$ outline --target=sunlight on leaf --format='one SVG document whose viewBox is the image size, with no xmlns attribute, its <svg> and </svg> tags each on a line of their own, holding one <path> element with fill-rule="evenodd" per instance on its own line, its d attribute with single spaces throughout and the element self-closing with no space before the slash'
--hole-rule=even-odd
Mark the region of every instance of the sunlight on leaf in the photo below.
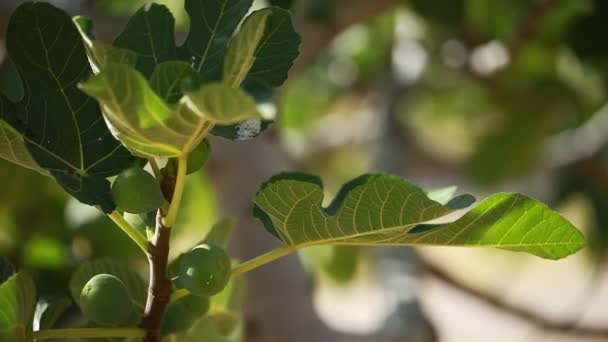
<svg viewBox="0 0 608 342">
<path fill-rule="evenodd" d="M 245 88 L 253 86 L 260 86 L 268 88 L 278 87 L 286 80 L 287 74 L 299 52 L 300 38 L 293 27 L 289 12 L 275 7 L 271 7 L 254 12 L 245 19 L 240 30 L 231 41 L 224 65 L 224 81 L 234 86 L 238 86 L 244 83 Z"/>
<path fill-rule="evenodd" d="M 443 205 L 428 198 L 422 190 L 404 180 L 394 176 L 379 174 L 362 176 L 346 184 L 328 208 L 322 208 L 323 190 L 319 179 L 309 175 L 299 174 L 281 174 L 266 182 L 256 195 L 254 212 L 268 230 L 288 245 L 296 248 L 326 244 L 359 245 L 420 245 L 494 247 L 514 251 L 524 251 L 544 258 L 555 259 L 563 258 L 581 249 L 585 243 L 583 235 L 565 219 L 542 203 L 520 194 L 496 194 L 486 199 L 458 220 L 448 224 L 436 226 L 418 226 L 423 223 L 446 215 L 454 210 L 469 206 L 470 196 L 461 196 L 449 202 L 456 205 Z"/>
<path fill-rule="evenodd" d="M 248 119 L 259 117 L 255 101 L 241 90 L 218 83 L 209 84 L 184 95 L 176 106 L 170 106 L 154 92 L 142 74 L 125 64 L 112 64 L 99 73 L 80 85 L 81 89 L 101 103 L 104 115 L 115 137 L 136 154 L 148 157 L 176 157 L 189 152 L 202 140 L 214 124 L 229 124 Z M 163 71 L 158 71 L 153 85 L 167 97 L 175 96 L 176 86 L 166 84 L 162 79 Z M 176 64 L 161 64 L 158 68 L 176 68 Z M 181 71 L 191 69 L 191 67 L 179 64 Z"/>
</svg>

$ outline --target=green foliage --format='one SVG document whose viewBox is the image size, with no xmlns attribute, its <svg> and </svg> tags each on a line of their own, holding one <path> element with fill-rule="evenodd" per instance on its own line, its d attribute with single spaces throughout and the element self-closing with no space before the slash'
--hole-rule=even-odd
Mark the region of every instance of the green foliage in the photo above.
<svg viewBox="0 0 608 342">
<path fill-rule="evenodd" d="M 208 297 L 206 297 L 190 294 L 170 303 L 165 314 L 162 325 L 162 331 L 163 335 L 172 334 L 186 330 L 189 328 L 204 315 L 206 314 L 210 306 L 210 302 Z"/>
<path fill-rule="evenodd" d="M 29 340 L 36 303 L 36 289 L 33 281 L 29 274 L 21 272 L 15 274 L 1 284 L 0 285 L 0 340 L 5 341 L 25 342 Z"/>
<path fill-rule="evenodd" d="M 147 213 L 141 214 L 134 214 L 126 212 L 123 215 L 124 219 L 132 226 L 138 230 L 142 235 L 148 237 L 153 234 L 153 229 L 155 225 L 156 217 L 156 209 Z"/>
<path fill-rule="evenodd" d="M 69 284 L 69 290 L 75 302 L 80 306 L 80 295 L 86 283 L 97 274 L 110 274 L 121 280 L 125 285 L 137 311 L 142 312 L 145 305 L 147 293 L 146 285 L 139 275 L 125 265 L 112 260 L 103 258 L 90 261 L 81 264 L 73 274 Z"/>
<path fill-rule="evenodd" d="M 206 163 L 209 157 L 210 153 L 210 145 L 207 139 L 204 139 L 197 147 L 192 150 L 188 157 L 187 174 L 193 173 L 201 169 Z"/>
<path fill-rule="evenodd" d="M 137 59 L 136 68 L 145 76 L 150 76 L 156 65 L 163 62 L 177 59 L 174 38 L 174 31 L 175 21 L 171 13 L 166 6 L 150 3 L 137 11 L 129 20 L 124 30 L 115 40 L 113 45 L 117 47 L 127 49 L 133 51 L 137 54 Z"/>
<path fill-rule="evenodd" d="M 548 259 L 564 258 L 582 248 L 586 240 L 572 224 L 540 202 L 520 194 L 500 193 L 488 197 L 457 219 L 449 215 L 474 203 L 471 195 L 455 196 L 455 186 L 427 192 L 400 178 L 384 174 L 363 175 L 345 184 L 328 207 L 323 207 L 324 189 L 318 177 L 295 173 L 277 175 L 264 184 L 254 198 L 254 214 L 284 246 L 233 267 L 222 246 L 226 246 L 236 222 L 230 218 L 218 221 L 200 244 L 178 258 L 165 270 L 169 249 L 148 234 L 158 222 L 157 233 L 184 223 L 177 218 L 187 186 L 186 175 L 201 169 L 209 157 L 208 133 L 235 140 L 255 137 L 271 123 L 262 116 L 258 103 L 271 100 L 275 89 L 283 84 L 299 52 L 301 40 L 294 28 L 289 11 L 279 7 L 265 7 L 249 13 L 253 0 L 184 0 L 185 9 L 191 26 L 181 47 L 175 43 L 175 19 L 165 5 L 147 4 L 134 14 L 112 44 L 96 40 L 92 21 L 84 17 L 71 18 L 64 12 L 46 3 L 26 3 L 13 12 L 7 31 L 8 72 L 0 80 L 0 157 L 54 179 L 79 201 L 102 209 L 143 250 L 152 264 L 164 259 L 160 273 L 153 266 L 150 289 L 125 260 L 98 259 L 80 264 L 68 283 L 71 296 L 89 321 L 88 326 L 141 326 L 133 329 L 75 329 L 91 337 L 141 337 L 150 316 L 141 321 L 146 303 L 154 302 L 159 280 L 173 280 L 176 290 L 162 321 L 162 332 L 186 341 L 229 341 L 239 339 L 243 323 L 238 311 L 242 282 L 234 277 L 300 248 L 315 246 L 331 247 L 331 255 L 322 262 L 325 273 L 344 283 L 355 275 L 361 245 L 422 245 L 491 247 L 526 252 Z M 478 99 L 452 95 L 457 106 L 483 112 L 504 108 L 498 129 L 473 132 L 471 142 L 482 136 L 489 142 L 470 153 L 471 173 L 479 180 L 493 181 L 522 171 L 521 162 L 534 166 L 546 136 L 566 126 L 547 111 L 539 114 L 534 126 L 523 120 L 522 109 L 513 99 L 532 99 L 527 92 L 545 82 L 556 82 L 553 68 L 557 46 L 534 44 L 534 49 L 513 52 L 513 71 L 492 79 L 492 90 L 477 85 L 482 80 L 468 80 Z M 411 17 L 441 26 L 430 34 L 441 36 L 449 29 L 449 38 L 475 54 L 479 43 L 493 39 L 518 42 L 525 33 L 513 24 L 525 18 L 529 1 L 498 1 L 490 5 L 480 0 L 463 0 L 444 4 L 440 1 L 412 1 L 411 8 L 420 15 Z M 66 297 L 50 303 L 40 318 L 41 332 L 31 332 L 37 291 L 28 273 L 16 272 L 6 258 L 0 259 L 0 340 L 30 341 L 53 326 L 73 301 Z M 288 110 L 297 114 L 285 126 L 298 126 L 324 107 L 346 87 L 321 85 L 340 68 L 332 63 L 309 81 L 293 89 Z M 364 34 L 381 41 L 382 51 L 354 51 L 346 58 L 368 78 L 370 70 L 384 70 L 390 47 L 399 46 L 394 29 L 400 19 L 389 13 Z M 28 240 L 24 264 L 31 267 L 62 268 L 71 260 L 61 243 L 46 236 Z M 564 33 L 563 24 L 587 10 L 587 4 L 563 6 L 539 26 L 539 34 L 553 39 Z M 562 98 L 561 87 L 544 87 L 537 93 L 567 109 L 597 105 L 598 100 Z M 306 20 L 335 20 L 337 1 L 313 1 L 306 8 Z M 600 23 L 605 5 L 581 20 L 571 34 L 580 36 Z M 514 92 L 520 81 L 512 76 L 528 69 L 543 77 Z M 443 68 L 440 80 L 458 88 L 465 76 Z M 571 44 L 579 56 L 601 57 L 602 50 L 588 52 L 589 43 Z M 142 170 L 143 158 L 147 158 L 157 177 Z M 310 102 L 311 87 L 317 103 L 313 111 L 301 104 Z M 159 182 L 163 180 L 163 191 L 174 190 L 167 206 Z M 10 209 L 24 199 L 10 194 Z M 270 1 L 289 9 L 294 1 Z M 587 88 L 578 86 L 571 76 L 570 85 L 585 94 Z M 542 97 L 530 112 L 544 108 Z M 200 215 L 200 208 L 192 206 L 188 211 Z M 105 228 L 106 221 L 89 224 Z M 164 173 L 158 167 L 168 158 Z M 111 186 L 107 178 L 119 175 Z"/>
<path fill-rule="evenodd" d="M 230 278 L 231 264 L 229 259 L 222 248 L 208 244 L 203 244 L 195 247 L 181 258 L 180 263 L 178 276 L 176 280 L 176 285 L 180 288 L 184 288 L 195 294 L 202 296 L 211 296 L 220 292 L 227 284 Z"/>
<path fill-rule="evenodd" d="M 233 277 L 222 291 L 211 298 L 210 308 L 208 313 L 193 323 L 188 329 L 177 335 L 178 341 L 189 342 L 194 342 L 202 340 L 216 342 L 221 342 L 240 341 L 242 338 L 241 334 L 242 326 L 242 319 L 239 314 L 241 305 L 241 293 L 243 289 L 243 279 Z"/>
<path fill-rule="evenodd" d="M 461 218 L 447 225 L 421 227 L 420 224 L 446 215 L 452 211 L 451 205 L 443 205 L 428 198 L 424 192 L 410 183 L 393 176 L 379 174 L 362 176 L 346 184 L 328 208 L 322 208 L 323 192 L 319 179 L 301 174 L 282 174 L 271 179 L 265 183 L 255 197 L 255 213 L 269 231 L 289 246 L 295 248 L 326 244 L 365 245 L 423 245 L 484 246 L 531 253 L 544 258 L 557 259 L 570 255 L 583 247 L 585 241 L 581 233 L 566 220 L 539 202 L 519 194 L 499 194 L 490 196 Z"/>
<path fill-rule="evenodd" d="M 128 321 L 133 309 L 131 299 L 127 287 L 121 280 L 114 276 L 109 274 L 97 274 L 88 281 L 83 288 L 80 295 L 80 306 L 83 312 L 88 319 L 94 322 L 102 325 L 111 326 L 121 325 Z"/>
<path fill-rule="evenodd" d="M 17 67 L 27 91 L 20 102 L 15 103 L 0 95 L 0 118 L 12 128 L 10 139 L 20 147 L 16 133 L 20 134 L 30 155 L 39 166 L 52 174 L 65 190 L 83 202 L 92 205 L 98 205 L 108 213 L 115 207 L 110 194 L 110 183 L 104 178 L 116 174 L 133 163 L 133 157 L 112 138 L 101 117 L 101 113 L 97 104 L 78 90 L 76 84 L 90 75 L 90 69 L 80 35 L 69 17 L 62 11 L 46 3 L 29 3 L 21 6 L 13 13 L 7 31 L 7 52 Z"/>
<path fill-rule="evenodd" d="M 221 83 L 211 83 L 184 95 L 176 106 L 172 108 L 156 94 L 142 75 L 126 64 L 112 64 L 81 85 L 81 89 L 101 103 L 104 109 L 104 115 L 119 139 L 136 154 L 148 157 L 176 157 L 187 154 L 199 143 L 213 124 L 230 124 L 259 117 L 254 100 L 242 91 Z M 162 86 L 163 81 L 155 81 L 157 89 L 167 89 L 166 97 L 171 98 L 171 86 Z M 183 79 L 179 75 L 178 82 Z M 158 68 L 165 68 L 163 64 Z"/>
<path fill-rule="evenodd" d="M 266 8 L 255 12 L 248 16 L 243 23 L 241 28 L 231 42 L 224 61 L 223 79 L 230 84 L 237 86 L 243 84 L 246 89 L 267 88 L 273 88 L 281 85 L 287 77 L 288 72 L 299 51 L 300 40 L 291 23 L 289 12 L 279 8 Z"/>
<path fill-rule="evenodd" d="M 154 177 L 146 171 L 137 167 L 133 167 L 120 173 L 112 185 L 112 193 L 115 201 L 118 207 L 129 213 L 142 214 L 149 212 L 161 206 L 164 200 L 163 194 L 160 189 L 160 185 Z"/>
</svg>

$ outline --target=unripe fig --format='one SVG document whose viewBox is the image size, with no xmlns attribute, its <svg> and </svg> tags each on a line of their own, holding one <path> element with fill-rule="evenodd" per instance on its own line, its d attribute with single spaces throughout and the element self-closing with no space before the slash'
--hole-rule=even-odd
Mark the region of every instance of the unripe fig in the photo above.
<svg viewBox="0 0 608 342">
<path fill-rule="evenodd" d="M 222 248 L 208 244 L 201 244 L 187 253 L 181 258 L 179 272 L 176 284 L 179 287 L 188 289 L 191 292 L 200 296 L 211 296 L 220 292 L 227 284 L 230 278 L 231 270 L 231 265 L 230 260 Z"/>
<path fill-rule="evenodd" d="M 133 304 L 126 285 L 118 278 L 113 275 L 107 274 L 98 274 L 93 277 L 86 283 L 81 292 L 80 297 L 80 306 L 85 316 L 90 320 L 101 325 L 113 326 L 122 324 L 129 320 L 133 310 Z"/>
<path fill-rule="evenodd" d="M 123 171 L 117 177 L 112 186 L 112 193 L 117 206 L 127 212 L 137 214 L 147 213 L 161 206 L 164 199 L 158 182 L 151 174 L 140 168 L 134 167 Z"/>
<path fill-rule="evenodd" d="M 175 333 L 186 330 L 198 319 L 205 315 L 209 309 L 210 301 L 208 297 L 205 297 L 189 294 L 173 302 L 170 303 L 164 316 L 161 329 L 163 335 Z"/>
<path fill-rule="evenodd" d="M 188 157 L 187 168 L 187 175 L 197 171 L 203 167 L 207 161 L 209 157 L 210 151 L 210 146 L 208 140 L 204 138 L 199 144 L 199 145 L 192 150 Z"/>
</svg>

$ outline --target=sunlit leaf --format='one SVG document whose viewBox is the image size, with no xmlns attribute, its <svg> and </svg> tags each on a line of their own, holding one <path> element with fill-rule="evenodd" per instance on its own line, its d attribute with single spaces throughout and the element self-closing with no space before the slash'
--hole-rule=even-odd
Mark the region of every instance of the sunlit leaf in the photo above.
<svg viewBox="0 0 608 342">
<path fill-rule="evenodd" d="M 308 175 L 298 174 L 281 174 L 266 182 L 255 198 L 255 214 L 265 225 L 268 230 L 289 246 L 296 248 L 326 244 L 359 245 L 423 245 L 493 247 L 514 251 L 524 251 L 544 258 L 558 259 L 574 253 L 584 246 L 585 238 L 572 224 L 540 202 L 519 194 L 497 194 L 486 199 L 458 220 L 441 226 L 429 226 L 425 229 L 415 228 L 420 224 L 446 215 L 454 209 L 429 199 L 423 191 L 406 181 L 394 176 L 379 174 L 362 176 L 346 184 L 328 208 L 322 208 L 323 190 L 319 179 Z"/>
<path fill-rule="evenodd" d="M 211 121 L 215 124 L 222 124 L 226 125 L 235 123 L 250 119 L 255 119 L 260 117 L 255 100 L 250 96 L 241 90 L 222 83 L 213 83 L 204 86 L 194 92 L 188 93 L 183 97 L 182 101 L 191 111 Z"/>
<path fill-rule="evenodd" d="M 251 7 L 252 0 L 217 0 L 213 1 L 203 0 L 185 0 L 185 7 L 190 19 L 190 31 L 183 46 L 178 49 L 180 57 L 194 66 L 205 82 L 218 81 L 222 75 L 222 65 L 228 44 L 237 26 Z"/>
<path fill-rule="evenodd" d="M 179 61 L 172 61 L 161 63 L 154 69 L 150 79 L 150 86 L 162 99 L 168 103 L 175 103 L 181 98 L 185 90 L 195 89 L 198 88 L 201 83 L 199 75 L 188 63 Z"/>
<path fill-rule="evenodd" d="M 294 31 L 289 12 L 277 7 L 270 7 L 254 12 L 246 18 L 240 30 L 231 41 L 224 64 L 224 81 L 235 86 L 243 84 L 245 88 L 254 87 L 271 88 L 280 86 L 287 79 L 287 74 L 299 52 L 300 36 Z"/>
<path fill-rule="evenodd" d="M 208 84 L 184 95 L 176 106 L 170 106 L 154 92 L 144 77 L 138 72 L 125 64 L 114 64 L 106 67 L 103 71 L 81 84 L 81 89 L 98 100 L 104 109 L 104 115 L 116 138 L 136 154 L 151 157 L 175 157 L 189 152 L 199 143 L 208 129 L 214 124 L 229 124 L 248 119 L 259 117 L 255 101 L 241 90 L 219 83 Z M 154 82 L 160 90 L 162 80 Z M 169 86 L 167 91 L 172 91 Z"/>
</svg>

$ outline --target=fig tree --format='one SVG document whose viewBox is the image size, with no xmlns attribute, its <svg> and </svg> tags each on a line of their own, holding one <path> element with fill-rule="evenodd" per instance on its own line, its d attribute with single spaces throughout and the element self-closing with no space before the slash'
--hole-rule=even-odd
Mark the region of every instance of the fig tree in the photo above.
<svg viewBox="0 0 608 342">
<path fill-rule="evenodd" d="M 117 206 L 127 212 L 137 214 L 141 214 L 149 212 L 161 206 L 164 199 L 158 182 L 151 174 L 140 168 L 135 167 L 122 171 L 112 185 L 112 193 Z"/>
<path fill-rule="evenodd" d="M 133 304 L 126 285 L 116 276 L 108 274 L 98 274 L 93 277 L 86 283 L 81 292 L 80 297 L 80 306 L 85 316 L 90 320 L 101 325 L 112 326 L 119 325 L 129 320 L 133 310 Z"/>
<path fill-rule="evenodd" d="M 194 294 L 202 296 L 211 296 L 217 294 L 225 287 L 229 280 L 231 272 L 231 265 L 230 260 L 222 248 L 209 244 L 201 244 L 182 256 L 180 263 L 179 271 L 176 283 L 178 287 L 185 288 Z"/>
</svg>

